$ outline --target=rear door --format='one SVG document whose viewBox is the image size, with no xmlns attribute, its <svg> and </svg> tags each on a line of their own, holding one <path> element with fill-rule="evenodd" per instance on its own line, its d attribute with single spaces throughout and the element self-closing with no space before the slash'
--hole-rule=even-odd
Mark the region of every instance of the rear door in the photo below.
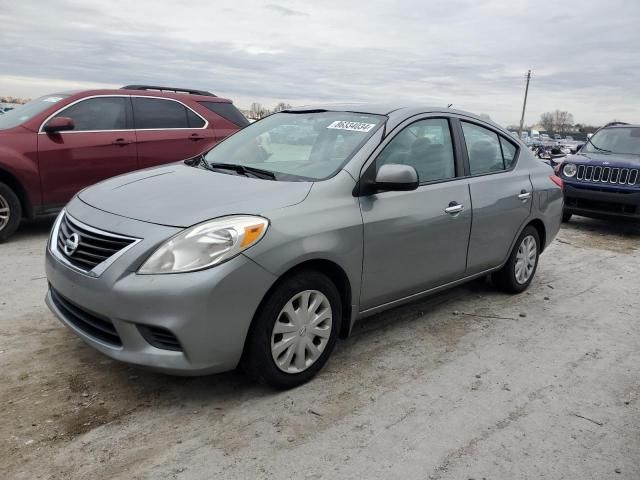
<svg viewBox="0 0 640 480">
<path fill-rule="evenodd" d="M 164 98 L 136 96 L 132 97 L 138 152 L 138 161 L 141 168 L 173 162 L 193 157 L 209 149 L 216 140 L 214 129 L 207 128 L 208 124 L 204 118 L 178 100 Z"/>
<path fill-rule="evenodd" d="M 410 121 L 382 147 L 375 160 L 367 169 L 377 169 L 384 164 L 405 164 L 413 166 L 418 173 L 420 184 L 416 191 L 400 192 L 383 192 L 360 198 L 364 235 L 364 247 L 361 306 L 365 310 L 433 288 L 464 276 L 469 235 L 471 224 L 471 204 L 467 179 L 458 178 L 462 172 L 462 163 L 456 161 L 459 148 L 455 148 L 448 118 L 425 118 Z"/>
<path fill-rule="evenodd" d="M 511 245 L 520 229 L 530 214 L 533 195 L 533 189 L 528 170 L 517 167 L 518 146 L 500 132 L 487 125 L 461 119 L 459 131 L 464 140 L 471 199 L 473 206 L 473 222 L 471 230 L 467 263 L 467 274 L 472 275 L 498 266 L 507 258 Z"/>
<path fill-rule="evenodd" d="M 129 96 L 100 96 L 83 99 L 60 110 L 44 122 L 56 117 L 70 117 L 74 122 L 75 126 L 74 130 L 54 133 L 44 133 L 41 127 L 38 137 L 38 156 L 43 194 L 43 204 L 48 207 L 61 205 L 65 203 L 76 193 L 83 188 L 107 178 L 137 169 L 137 161 L 135 132 L 131 129 L 131 113 Z"/>
</svg>

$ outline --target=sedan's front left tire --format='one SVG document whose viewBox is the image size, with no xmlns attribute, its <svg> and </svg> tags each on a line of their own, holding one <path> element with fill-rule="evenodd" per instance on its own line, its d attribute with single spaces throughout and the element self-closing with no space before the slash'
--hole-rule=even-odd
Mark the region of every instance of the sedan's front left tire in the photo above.
<svg viewBox="0 0 640 480">
<path fill-rule="evenodd" d="M 540 251 L 540 239 L 537 229 L 529 224 L 522 232 L 518 238 L 508 259 L 503 268 L 492 275 L 493 282 L 501 289 L 509 293 L 520 293 L 528 288 L 535 275 L 538 263 Z"/>
<path fill-rule="evenodd" d="M 257 314 L 248 336 L 241 364 L 244 371 L 251 377 L 258 381 L 279 389 L 288 389 L 301 385 L 315 376 L 327 361 L 336 343 L 341 326 L 342 308 L 340 295 L 334 283 L 324 274 L 310 269 L 296 273 L 286 278 L 270 292 Z"/>
</svg>

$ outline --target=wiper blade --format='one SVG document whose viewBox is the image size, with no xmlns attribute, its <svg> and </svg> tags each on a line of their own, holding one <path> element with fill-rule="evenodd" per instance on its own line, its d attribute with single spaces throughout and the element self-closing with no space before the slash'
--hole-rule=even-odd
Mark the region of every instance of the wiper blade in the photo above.
<svg viewBox="0 0 640 480">
<path fill-rule="evenodd" d="M 209 169 L 225 169 L 230 170 L 246 175 L 250 174 L 258 178 L 275 180 L 276 176 L 273 172 L 253 167 L 246 166 L 238 164 L 220 163 L 209 163 L 205 161 L 206 164 Z"/>
</svg>

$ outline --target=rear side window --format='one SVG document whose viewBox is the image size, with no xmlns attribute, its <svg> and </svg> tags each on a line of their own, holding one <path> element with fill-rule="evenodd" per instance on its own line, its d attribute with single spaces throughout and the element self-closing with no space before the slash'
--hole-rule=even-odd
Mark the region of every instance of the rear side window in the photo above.
<svg viewBox="0 0 640 480">
<path fill-rule="evenodd" d="M 190 128 L 201 128 L 205 126 L 205 121 L 199 116 L 194 112 L 190 109 L 188 108 L 186 109 L 187 113 L 188 124 Z"/>
<path fill-rule="evenodd" d="M 463 121 L 461 122 L 468 154 L 471 174 L 476 175 L 501 171 L 510 168 L 515 158 L 516 150 L 515 146 L 501 137 L 496 133 L 486 128 Z"/>
<path fill-rule="evenodd" d="M 198 128 L 204 126 L 204 121 L 196 115 L 182 104 L 176 101 L 151 98 L 133 97 L 134 118 L 136 129 L 157 129 L 180 128 Z M 200 123 L 195 119 L 200 119 Z"/>
<path fill-rule="evenodd" d="M 202 106 L 231 122 L 241 127 L 249 125 L 248 121 L 240 111 L 231 103 L 209 102 L 199 102 Z"/>
<path fill-rule="evenodd" d="M 117 130 L 122 130 L 127 128 L 126 121 L 126 111 L 128 98 L 123 97 L 98 97 L 81 101 L 59 112 L 55 117 L 70 117 L 73 121 L 75 126 L 73 131 Z"/>
</svg>

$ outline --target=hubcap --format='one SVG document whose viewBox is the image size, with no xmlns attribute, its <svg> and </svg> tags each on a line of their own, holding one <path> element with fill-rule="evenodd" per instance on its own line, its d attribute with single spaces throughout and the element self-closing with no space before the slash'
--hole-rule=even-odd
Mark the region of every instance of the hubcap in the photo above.
<svg viewBox="0 0 640 480">
<path fill-rule="evenodd" d="M 526 283 L 532 275 L 537 262 L 537 247 L 535 238 L 529 234 L 522 241 L 517 251 L 515 267 L 515 279 L 521 285 Z"/>
<path fill-rule="evenodd" d="M 271 340 L 271 351 L 274 362 L 281 371 L 288 373 L 299 373 L 305 370 L 315 363 L 324 350 L 330 338 L 332 325 L 332 312 L 330 302 L 324 294 L 315 290 L 306 290 L 297 294 L 288 301 L 279 314 L 274 325 Z"/>
<path fill-rule="evenodd" d="M 1 194 L 0 197 L 0 231 L 4 229 L 9 222 L 11 213 L 8 202 Z"/>
</svg>

